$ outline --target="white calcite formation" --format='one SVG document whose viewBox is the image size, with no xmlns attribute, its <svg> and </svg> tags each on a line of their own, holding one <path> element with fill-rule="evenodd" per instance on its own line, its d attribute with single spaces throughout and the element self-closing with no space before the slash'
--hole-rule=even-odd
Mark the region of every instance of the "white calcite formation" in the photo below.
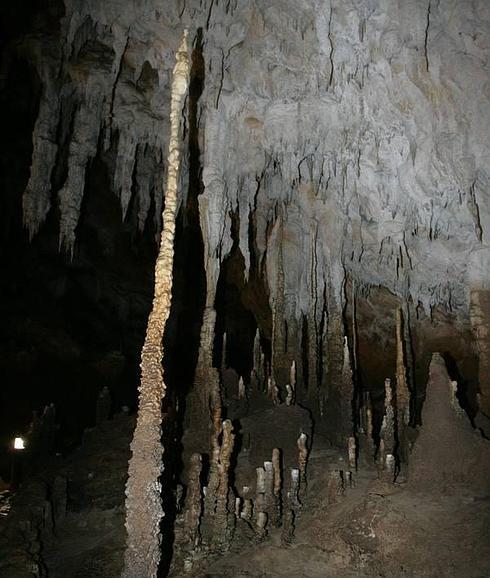
<svg viewBox="0 0 490 578">
<path fill-rule="evenodd" d="M 133 196 L 138 196 L 139 224 L 143 228 L 153 197 L 157 215 L 161 214 L 166 152 L 169 136 L 170 75 L 177 43 L 185 26 L 194 49 L 201 28 L 205 86 L 198 103 L 198 138 L 204 190 L 198 201 L 204 244 L 208 304 L 213 304 L 221 263 L 232 247 L 231 212 L 239 216 L 239 244 L 248 277 L 251 260 L 250 223 L 254 221 L 254 256 L 263 267 L 276 329 L 286 320 L 290 328 L 299 327 L 303 315 L 308 321 L 311 346 L 314 351 L 326 308 L 331 323 L 342 308 L 346 275 L 360 288 L 379 285 L 430 312 L 438 303 L 468 316 L 470 290 L 490 289 L 489 101 L 490 5 L 487 0 L 298 0 L 183 0 L 126 2 L 121 0 L 66 0 L 58 38 L 30 37 L 25 43 L 43 85 L 35 131 L 31 175 L 24 197 L 24 218 L 32 236 L 42 224 L 52 204 L 51 175 L 60 154 L 67 155 L 66 180 L 58 194 L 60 214 L 60 245 L 72 251 L 84 190 L 85 168 L 98 151 L 115 147 L 112 187 L 120 199 L 123 217 Z M 292 361 L 274 350 L 273 371 L 288 370 Z M 180 179 L 180 203 L 186 194 L 186 159 Z M 283 398 L 285 381 L 275 380 Z M 335 347 L 341 349 L 340 325 Z M 181 122 L 187 127 L 185 106 Z"/>
<path fill-rule="evenodd" d="M 204 187 L 200 202 L 209 283 L 217 282 L 219 264 L 231 247 L 229 210 L 237 211 L 240 217 L 240 250 L 249 266 L 248 225 L 253 212 L 257 219 L 256 243 L 260 259 L 265 257 L 272 302 L 277 299 L 278 255 L 281 250 L 285 265 L 282 291 L 288 316 L 308 315 L 328 284 L 339 301 L 346 269 L 362 284 L 381 284 L 399 295 L 421 301 L 427 308 L 439 302 L 466 305 L 469 286 L 488 287 L 490 207 L 487 139 L 490 132 L 490 82 L 488 74 L 490 6 L 485 0 L 421 1 L 252 1 L 196 0 L 160 2 L 149 0 L 130 3 L 114 0 L 66 1 L 58 41 L 30 38 L 27 43 L 42 83 L 42 95 L 33 138 L 34 148 L 30 179 L 24 195 L 25 221 L 32 235 L 39 229 L 51 206 L 50 178 L 59 152 L 59 127 L 68 132 L 68 172 L 59 196 L 61 218 L 60 243 L 72 249 L 84 190 L 85 168 L 100 147 L 118 144 L 112 183 L 125 213 L 132 195 L 139 195 L 140 225 L 144 225 L 152 194 L 158 207 L 162 201 L 162 172 L 169 133 L 170 73 L 178 39 L 184 26 L 189 26 L 191 40 L 202 27 L 205 76 L 199 121 Z"/>
</svg>

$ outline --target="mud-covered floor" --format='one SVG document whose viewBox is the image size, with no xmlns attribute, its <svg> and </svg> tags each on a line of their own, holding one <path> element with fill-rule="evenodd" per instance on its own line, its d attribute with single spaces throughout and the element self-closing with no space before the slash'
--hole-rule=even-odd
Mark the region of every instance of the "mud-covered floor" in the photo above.
<svg viewBox="0 0 490 578">
<path fill-rule="evenodd" d="M 308 494 L 297 528 L 293 545 L 287 549 L 281 546 L 280 529 L 261 544 L 254 544 L 220 558 L 194 575 L 218 578 L 277 578 L 281 577 L 336 578 L 365 577 L 486 578 L 490 571 L 490 540 L 488 534 L 490 523 L 490 493 L 485 494 L 472 492 L 470 488 L 447 488 L 445 493 L 437 492 L 419 493 L 405 483 L 394 485 L 378 479 L 375 470 L 361 469 L 355 478 L 355 488 L 348 488 L 332 505 L 329 500 L 327 485 L 329 467 L 338 463 L 338 453 L 320 445 L 311 453 L 310 462 Z"/>
<path fill-rule="evenodd" d="M 361 466 L 354 478 L 354 487 L 347 486 L 333 498 L 328 486 L 329 472 L 346 466 L 343 455 L 324 438 L 317 435 L 310 455 L 308 469 L 308 489 L 297 525 L 293 544 L 288 548 L 281 546 L 281 529 L 273 529 L 264 541 L 234 542 L 230 551 L 221 557 L 201 558 L 190 573 L 174 572 L 173 576 L 227 578 L 306 577 L 310 578 L 377 577 L 486 578 L 490 571 L 490 493 L 467 486 L 451 485 L 422 492 L 408 482 L 391 484 L 372 467 Z M 125 536 L 124 528 L 123 489 L 128 456 L 125 445 L 129 440 L 133 421 L 120 415 L 117 420 L 103 424 L 87 436 L 84 446 L 59 469 L 69 478 L 67 514 L 42 546 L 43 575 L 53 578 L 117 577 L 121 571 Z M 15 578 L 14 574 L 0 574 L 4 578 Z"/>
</svg>

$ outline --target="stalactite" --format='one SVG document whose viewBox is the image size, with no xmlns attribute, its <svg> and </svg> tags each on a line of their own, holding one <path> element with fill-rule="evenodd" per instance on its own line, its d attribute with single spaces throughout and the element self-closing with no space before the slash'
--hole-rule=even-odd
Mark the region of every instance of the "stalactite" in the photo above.
<svg viewBox="0 0 490 578">
<path fill-rule="evenodd" d="M 258 327 L 254 338 L 253 351 L 253 366 L 251 374 L 251 383 L 252 389 L 259 391 L 263 389 L 263 374 L 262 355 L 260 343 L 260 333 Z"/>
<path fill-rule="evenodd" d="M 69 252 L 73 254 L 76 237 L 76 229 L 80 214 L 85 184 L 85 175 L 88 162 L 96 156 L 100 126 L 100 106 L 97 101 L 82 103 L 76 113 L 73 128 L 73 138 L 69 146 L 68 171 L 66 180 L 62 188 L 59 192 L 60 228 L 59 244 Z M 180 163 L 180 150 L 175 160 Z"/>
<path fill-rule="evenodd" d="M 122 219 L 125 219 L 127 211 L 132 194 L 133 176 L 137 150 L 137 140 L 134 133 L 134 129 L 128 131 L 126 127 L 119 129 L 118 151 L 114 173 L 114 191 L 118 194 L 120 201 L 122 215 Z"/>
<path fill-rule="evenodd" d="M 311 252 L 310 289 L 310 305 L 307 318 L 307 334 L 308 338 L 307 347 L 308 379 L 308 399 L 311 406 L 316 407 L 318 403 L 319 390 L 318 392 L 320 363 L 319 356 L 321 355 L 320 344 L 319 328 L 321 324 L 322 311 L 318 304 L 318 279 L 319 275 L 318 270 L 318 225 L 316 225 L 315 232 L 311 236 L 312 241 Z"/>
<path fill-rule="evenodd" d="M 340 434 L 342 437 L 342 445 L 344 445 L 353 432 L 353 413 L 352 408 L 354 392 L 353 376 L 349 349 L 347 337 L 345 337 L 344 340 L 343 361 L 342 378 L 340 393 L 340 404 L 341 408 L 340 417 L 341 421 L 340 426 Z"/>
<path fill-rule="evenodd" d="M 32 136 L 33 148 L 32 161 L 29 180 L 23 195 L 23 215 L 24 225 L 28 228 L 30 239 L 34 237 L 45 220 L 50 208 L 51 175 L 55 165 L 58 148 L 56 134 L 60 109 L 60 99 L 57 93 L 56 86 L 50 82 L 46 82 L 40 104 L 38 115 Z"/>
<path fill-rule="evenodd" d="M 181 112 L 188 85 L 189 73 L 189 60 L 187 52 L 187 32 L 184 32 L 183 40 L 177 52 L 173 76 L 171 98 L 171 133 L 169 145 L 167 186 L 160 247 L 155 267 L 155 288 L 152 309 L 148 320 L 147 331 L 141 355 L 141 380 L 139 388 L 139 402 L 137 422 L 131 446 L 132 454 L 129 464 L 126 491 L 126 522 L 127 538 L 123 574 L 124 578 L 156 577 L 159 565 L 161 536 L 160 525 L 163 514 L 160 494 L 161 490 L 160 477 L 163 467 L 161 437 L 161 406 L 165 391 L 161 361 L 163 353 L 162 343 L 165 327 L 170 311 L 172 292 L 173 251 L 177 197 L 178 177 L 180 165 L 181 145 L 179 134 Z"/>
<path fill-rule="evenodd" d="M 330 394 L 330 388 L 328 379 L 329 357 L 329 344 L 328 321 L 326 294 L 326 284 L 324 288 L 323 303 L 322 324 L 321 347 L 320 351 L 321 361 L 321 372 L 319 377 L 318 402 L 319 413 L 321 418 L 324 418 L 326 413 L 326 408 Z"/>
</svg>

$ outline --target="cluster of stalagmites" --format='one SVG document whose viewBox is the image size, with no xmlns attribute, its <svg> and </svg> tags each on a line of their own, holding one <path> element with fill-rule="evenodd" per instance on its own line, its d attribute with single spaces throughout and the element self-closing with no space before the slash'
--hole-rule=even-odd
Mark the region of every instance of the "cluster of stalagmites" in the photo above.
<svg viewBox="0 0 490 578">
<path fill-rule="evenodd" d="M 218 403 L 213 412 L 214 430 L 210 440 L 211 450 L 207 475 L 203 471 L 203 456 L 196 453 L 191 456 L 188 471 L 188 481 L 184 507 L 180 507 L 180 512 L 176 524 L 176 556 L 173 562 L 175 567 L 183 566 L 186 571 L 194 570 L 200 559 L 227 551 L 235 538 L 239 541 L 262 541 L 275 528 L 282 528 L 282 541 L 284 545 L 290 544 L 294 536 L 295 521 L 299 515 L 306 493 L 306 473 L 309 451 L 307 434 L 300 432 L 297 442 L 297 466 L 286 472 L 282 462 L 282 451 L 278 448 L 271 448 L 271 459 L 256 468 L 255 488 L 244 485 L 239 493 L 230 484 L 232 457 L 234 453 L 235 436 L 232 423 L 229 419 L 221 420 L 221 407 Z"/>
<path fill-rule="evenodd" d="M 271 446 L 270 459 L 255 467 L 255 485 L 243 485 L 239 491 L 230 484 L 235 452 L 235 434 L 231 420 L 222 420 L 222 407 L 220 391 L 220 371 L 213 370 L 213 394 L 210 398 L 212 429 L 209 458 L 195 452 L 189 459 L 185 505 L 177 504 L 177 508 L 180 513 L 176 521 L 176 544 L 173 564 L 175 568 L 183 567 L 188 572 L 195 570 L 201 560 L 212 554 L 218 554 L 228 550 L 234 541 L 260 541 L 266 538 L 272 530 L 282 528 L 282 543 L 286 546 L 292 542 L 296 523 L 306 496 L 307 482 L 306 476 L 310 441 L 307 433 L 298 430 L 296 466 L 288 469 L 283 462 L 283 451 L 279 448 Z M 287 396 L 281 401 L 278 388 L 273 381 L 270 368 L 260 347 L 259 333 L 257 332 L 254 347 L 254 364 L 251 374 L 250 382 L 246 384 L 242 376 L 238 376 L 236 397 L 239 402 L 246 401 L 251 394 L 263 393 L 275 405 L 292 406 L 295 400 L 296 368 L 293 360 L 290 370 L 290 382 L 286 386 Z M 221 382 L 229 370 L 225 361 L 226 333 L 223 338 L 223 357 L 221 365 Z"/>
<path fill-rule="evenodd" d="M 307 487 L 307 467 L 311 438 L 301 431 L 297 440 L 297 465 L 289 470 L 283 465 L 281 448 L 271 448 L 271 459 L 256 468 L 256 487 L 243 486 L 239 492 L 231 484 L 235 434 L 230 420 L 221 421 L 221 404 L 217 403 L 213 416 L 214 431 L 212 436 L 208 472 L 204 475 L 203 456 L 196 454 L 191 456 L 185 505 L 181 507 L 177 523 L 174 567 L 183 566 L 187 572 L 195 571 L 200 561 L 211 553 L 220 553 L 229 549 L 234 541 L 241 544 L 265 539 L 274 528 L 281 528 L 281 541 L 284 547 L 290 545 L 294 539 L 295 527 L 306 499 Z M 413 473 L 411 454 L 416 430 L 411 424 L 411 393 L 407 377 L 409 370 L 403 335 L 403 314 L 400 308 L 396 316 L 396 337 L 397 351 L 395 379 L 386 378 L 384 385 L 385 392 L 382 425 L 376 433 L 373 427 L 373 409 L 369 393 L 365 392 L 360 403 L 359 418 L 356 424 L 351 411 L 354 388 L 347 343 L 345 347 L 341 408 L 345 411 L 342 422 L 344 437 L 345 456 L 340 463 L 330 469 L 327 485 L 329 504 L 336 503 L 355 483 L 354 474 L 362 467 L 377 471 L 378 478 L 387 483 L 405 482 Z M 282 403 L 256 336 L 254 352 L 254 366 L 248 388 L 257 389 L 268 395 L 272 404 L 294 405 L 296 378 L 296 363 L 291 364 L 290 381 L 285 388 L 287 395 Z M 451 410 L 448 421 L 470 423 L 457 398 L 458 384 L 450 379 L 441 356 L 435 352 L 432 358 L 428 388 L 434 388 L 433 381 L 434 367 L 443 366 L 447 390 L 442 394 Z M 237 399 L 245 399 L 250 393 L 242 377 L 238 379 Z"/>
</svg>

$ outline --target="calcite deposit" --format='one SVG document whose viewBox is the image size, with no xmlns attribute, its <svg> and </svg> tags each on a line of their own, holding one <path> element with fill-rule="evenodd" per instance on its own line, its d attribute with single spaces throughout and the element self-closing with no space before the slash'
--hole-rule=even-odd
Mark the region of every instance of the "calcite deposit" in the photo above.
<svg viewBox="0 0 490 578">
<path fill-rule="evenodd" d="M 292 546 L 315 488 L 309 479 L 325 479 L 327 508 L 355 493 L 355 476 L 366 493 L 382 497 L 408 478 L 424 481 L 434 464 L 451 469 L 449 437 L 447 456 L 436 449 L 446 430 L 486 449 L 490 415 L 490 75 L 490 3 L 486 0 L 241 0 L 52 0 L 50 26 L 32 21 L 1 45 L 0 88 L 10 85 L 18 62 L 25 63 L 32 88 L 32 147 L 26 146 L 31 165 L 22 184 L 22 222 L 32 247 L 52 237 L 64 267 L 84 266 L 90 273 L 111 268 L 103 283 L 95 273 L 82 285 L 100 309 L 119 302 L 125 319 L 107 339 L 125 367 L 141 357 L 140 394 L 127 486 L 125 576 L 156 575 L 162 562 L 171 571 L 200 572 L 206 557 L 221 554 L 237 543 L 264 543 L 282 523 L 282 546 Z M 156 262 L 118 283 L 120 272 L 140 261 L 136 239 L 154 239 Z M 102 380 L 95 421 L 105 424 L 112 410 L 106 382 Z M 79 278 L 64 274 L 44 282 L 55 299 Z M 363 546 L 371 543 L 357 517 L 383 509 L 369 500 L 353 510 Z M 320 475 L 314 467 L 316 447 L 335 454 Z M 143 334 L 122 345 L 135 317 L 147 328 L 142 354 Z M 85 343 L 112 321 L 110 312 L 86 331 Z M 85 225 L 89 213 L 108 217 L 100 227 Z M 362 476 L 364 467 L 376 478 L 375 492 Z M 111 237 L 115 212 L 123 233 Z M 348 540 L 348 530 L 328 540 Z M 87 209 L 104 191 L 108 198 Z M 153 287 L 153 308 L 145 292 Z M 32 279 L 45 279 L 43 267 Z M 110 387 L 118 394 L 122 378 Z M 182 516 L 178 505 L 187 492 Z M 26 313 L 26 328 L 36 325 Z M 444 416 L 436 412 L 443 398 Z M 182 550 L 172 561 L 170 550 Z"/>
</svg>

